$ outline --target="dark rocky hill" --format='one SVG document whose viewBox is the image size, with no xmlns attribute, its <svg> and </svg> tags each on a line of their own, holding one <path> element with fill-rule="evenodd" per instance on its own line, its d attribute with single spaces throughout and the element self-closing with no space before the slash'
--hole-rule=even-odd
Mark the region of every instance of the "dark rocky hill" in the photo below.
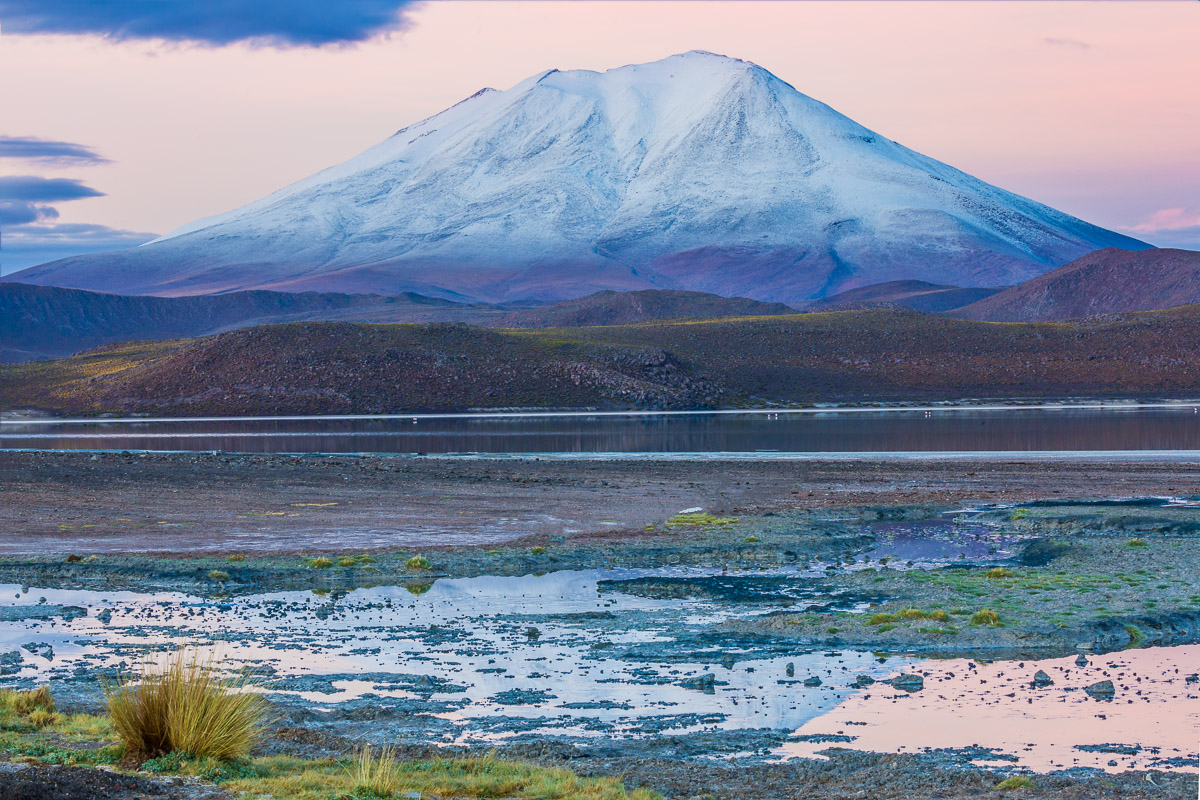
<svg viewBox="0 0 1200 800">
<path fill-rule="evenodd" d="M 1068 320 L 1103 315 L 1162 309 L 1200 302 L 1200 251 L 1163 248 L 1140 251 L 1106 248 L 1086 255 L 1052 271 L 952 311 L 953 316 L 999 322 Z"/>
<path fill-rule="evenodd" d="M 493 330 L 460 324 L 392 325 L 297 323 L 250 328 L 196 340 L 112 346 L 65 360 L 0 367 L 0 410 L 30 408 L 69 413 L 123 412 L 194 414 L 372 413 L 524 407 L 627 408 L 705 408 L 754 404 L 998 398 L 1093 397 L 1194 397 L 1200 394 L 1200 305 L 1079 323 L 997 325 L 893 309 L 538 331 Z"/>
<path fill-rule="evenodd" d="M 529 328 L 571 327 L 627 324 L 652 321 L 793 314 L 796 310 L 781 303 L 771 303 L 742 298 L 729 298 L 709 293 L 667 290 L 641 290 L 626 292 L 605 291 L 539 308 L 515 311 L 499 319 L 495 324 L 505 327 Z"/>
<path fill-rule="evenodd" d="M 803 308 L 808 311 L 847 310 L 874 308 L 902 307 L 932 313 L 948 311 L 983 299 L 1000 291 L 1005 287 L 983 287 L 975 288 L 936 284 L 913 280 L 901 280 L 870 285 L 850 290 L 810 303 Z"/>
</svg>

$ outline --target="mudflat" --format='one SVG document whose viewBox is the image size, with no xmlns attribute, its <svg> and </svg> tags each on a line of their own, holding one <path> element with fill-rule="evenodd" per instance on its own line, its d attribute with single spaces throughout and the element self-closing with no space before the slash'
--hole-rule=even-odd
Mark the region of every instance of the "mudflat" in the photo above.
<svg viewBox="0 0 1200 800">
<path fill-rule="evenodd" d="M 752 515 L 768 512 L 845 507 L 1021 502 L 1057 498 L 1100 498 L 1200 494 L 1200 461 L 1175 460 L 1113 462 L 1033 459 L 1002 455 L 966 459 L 872 460 L 594 460 L 349 456 L 304 456 L 48 452 L 5 452 L 0 455 L 0 554 L 161 552 L 179 555 L 228 551 L 267 553 L 407 547 L 475 546 L 534 538 L 604 537 L 631 540 L 683 509 L 698 508 L 715 515 Z"/>
</svg>

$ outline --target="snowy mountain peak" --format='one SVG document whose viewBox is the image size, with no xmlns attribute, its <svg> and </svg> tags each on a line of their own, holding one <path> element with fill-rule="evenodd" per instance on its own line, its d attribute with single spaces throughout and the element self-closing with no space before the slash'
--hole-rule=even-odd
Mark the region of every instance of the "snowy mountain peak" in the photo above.
<svg viewBox="0 0 1200 800">
<path fill-rule="evenodd" d="M 563 299 L 603 289 L 678 288 L 795 302 L 877 282 L 906 279 L 971 286 L 1017 283 L 1097 248 L 1144 246 L 983 182 L 877 135 L 750 62 L 698 50 L 655 61 L 596 72 L 547 70 L 503 91 L 485 90 L 404 129 L 347 162 L 324 170 L 245 207 L 188 225 L 132 251 L 70 259 L 20 272 L 18 280 L 135 293 L 184 294 L 256 288 L 394 293 L 406 291 L 477 300 Z"/>
</svg>

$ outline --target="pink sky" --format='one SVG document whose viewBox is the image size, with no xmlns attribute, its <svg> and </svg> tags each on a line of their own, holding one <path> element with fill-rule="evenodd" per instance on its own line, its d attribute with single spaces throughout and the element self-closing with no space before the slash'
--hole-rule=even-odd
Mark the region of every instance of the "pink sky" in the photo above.
<svg viewBox="0 0 1200 800">
<path fill-rule="evenodd" d="M 354 46 L 313 48 L 206 47 L 145 41 L 113 42 L 95 37 L 0 34 L 0 108 L 4 108 L 0 134 L 36 136 L 88 144 L 113 162 L 101 166 L 36 169 L 37 174 L 78 178 L 107 196 L 62 204 L 60 222 L 88 222 L 137 231 L 164 232 L 195 218 L 229 210 L 353 154 L 486 86 L 504 88 L 549 67 L 605 69 L 692 49 L 712 50 L 757 62 L 805 92 L 884 135 L 991 182 L 1110 228 L 1123 229 L 1157 244 L 1200 244 L 1200 4 L 1192 2 L 524 2 L 438 0 L 412 10 L 410 28 Z M 0 162 L 0 174 L 30 174 L 29 165 Z"/>
</svg>

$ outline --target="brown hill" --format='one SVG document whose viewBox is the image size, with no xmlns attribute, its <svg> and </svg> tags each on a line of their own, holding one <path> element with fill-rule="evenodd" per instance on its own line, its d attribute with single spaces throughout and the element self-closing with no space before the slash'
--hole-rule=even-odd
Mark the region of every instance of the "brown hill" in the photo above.
<svg viewBox="0 0 1200 800">
<path fill-rule="evenodd" d="M 59 361 L 0 367 L 0 409 L 36 408 L 66 413 L 137 412 L 197 415 L 310 413 L 365 413 L 519 407 L 636 408 L 705 408 L 746 404 L 1045 397 L 1193 397 L 1200 393 L 1200 305 L 1083 323 L 995 325 L 899 310 L 873 310 L 694 322 L 529 331 L 484 329 L 460 324 L 408 325 L 297 323 L 250 328 L 198 340 L 117 346 Z"/>
<path fill-rule="evenodd" d="M 516 311 L 500 318 L 495 324 L 503 327 L 538 328 L 618 325 L 652 321 L 793 314 L 796 310 L 781 303 L 772 303 L 736 297 L 732 298 L 701 292 L 666 290 L 642 290 L 625 292 L 605 291 L 539 308 Z"/>
<path fill-rule="evenodd" d="M 1086 255 L 1059 268 L 951 312 L 955 317 L 1002 322 L 1031 321 L 1058 321 L 1102 315 L 1162 309 L 1200 302 L 1200 252 L 1165 248 L 1140 251 L 1106 248 Z"/>
<path fill-rule="evenodd" d="M 809 311 L 856 310 L 871 308 L 901 307 L 932 313 L 947 311 L 975 302 L 1001 291 L 1005 287 L 988 287 L 970 288 L 937 284 L 914 280 L 899 280 L 875 284 L 845 291 L 810 303 L 803 309 Z"/>
<path fill-rule="evenodd" d="M 0 284 L 0 364 L 63 356 L 117 341 L 158 340 L 200 336 L 272 322 L 311 320 L 335 320 L 379 322 L 464 321 L 480 322 L 503 313 L 486 306 L 466 305 L 410 293 L 394 296 L 256 291 L 182 297 L 129 296 L 9 282 Z"/>
</svg>

